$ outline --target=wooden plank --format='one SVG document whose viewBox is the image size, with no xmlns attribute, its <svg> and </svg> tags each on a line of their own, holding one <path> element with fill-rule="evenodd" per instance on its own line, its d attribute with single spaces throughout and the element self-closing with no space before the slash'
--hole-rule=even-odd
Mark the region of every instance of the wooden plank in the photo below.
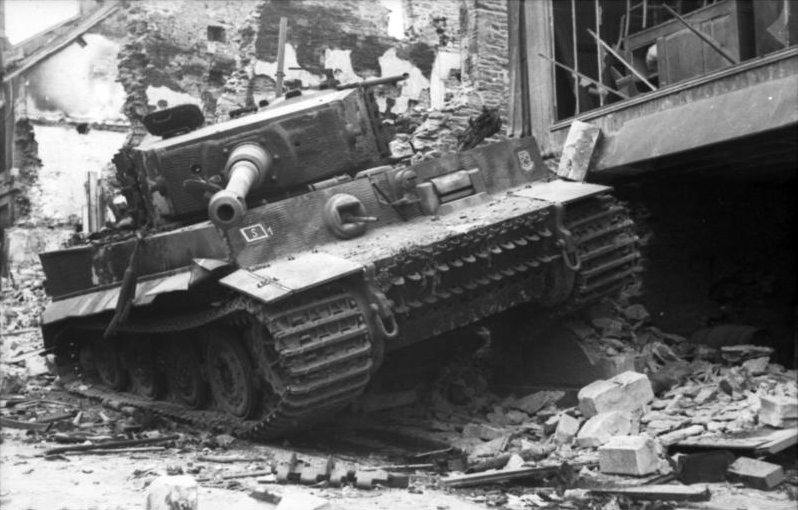
<svg viewBox="0 0 798 510">
<path fill-rule="evenodd" d="M 718 436 L 691 438 L 684 439 L 671 446 L 676 449 L 724 449 L 749 451 L 758 456 L 773 454 L 784 450 L 798 443 L 798 430 L 792 428 L 774 431 L 767 429 L 763 429 L 757 434 L 744 437 L 732 437 Z"/>
<path fill-rule="evenodd" d="M 623 487 L 592 489 L 588 491 L 592 494 L 603 495 L 621 495 L 634 500 L 640 500 L 653 501 L 657 500 L 676 501 L 707 501 L 711 498 L 709 490 L 706 486 L 694 485 L 690 486 L 678 485 L 645 485 L 637 487 Z"/>
<path fill-rule="evenodd" d="M 51 423 L 28 422 L 16 420 L 2 416 L 0 416 L 0 427 L 39 431 L 46 431 L 51 427 Z"/>
<path fill-rule="evenodd" d="M 462 487 L 466 487 L 529 478 L 543 478 L 557 473 L 562 469 L 562 465 L 556 464 L 557 465 L 540 466 L 475 473 L 456 476 L 452 476 L 442 479 L 441 482 L 444 486 L 453 488 Z M 593 467 L 597 465 L 597 462 L 572 463 L 571 468 L 577 471 L 585 467 Z"/>
</svg>

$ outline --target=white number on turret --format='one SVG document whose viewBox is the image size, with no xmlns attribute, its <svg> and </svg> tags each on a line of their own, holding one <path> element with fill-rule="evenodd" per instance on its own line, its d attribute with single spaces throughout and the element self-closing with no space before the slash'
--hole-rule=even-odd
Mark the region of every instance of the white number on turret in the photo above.
<svg viewBox="0 0 798 510">
<path fill-rule="evenodd" d="M 251 225 L 241 228 L 240 231 L 248 243 L 254 242 L 260 240 L 267 239 L 273 236 L 273 232 L 271 227 L 266 227 L 262 224 L 254 224 L 256 225 Z"/>
</svg>

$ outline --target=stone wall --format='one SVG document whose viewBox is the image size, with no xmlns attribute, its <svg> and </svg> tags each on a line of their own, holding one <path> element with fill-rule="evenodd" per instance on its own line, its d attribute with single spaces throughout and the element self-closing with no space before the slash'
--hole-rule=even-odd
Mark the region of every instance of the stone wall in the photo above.
<svg viewBox="0 0 798 510">
<path fill-rule="evenodd" d="M 477 92 L 486 106 L 500 109 L 502 117 L 506 117 L 509 91 L 509 62 L 507 8 L 507 0 L 467 0 L 467 40 L 463 42 L 466 46 L 464 53 L 463 75 L 475 84 Z"/>
</svg>

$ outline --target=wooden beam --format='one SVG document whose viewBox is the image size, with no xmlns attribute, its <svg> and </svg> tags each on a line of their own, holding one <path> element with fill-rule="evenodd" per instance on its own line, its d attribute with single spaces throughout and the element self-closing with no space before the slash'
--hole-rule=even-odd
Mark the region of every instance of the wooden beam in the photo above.
<svg viewBox="0 0 798 510">
<path fill-rule="evenodd" d="M 591 489 L 588 491 L 592 494 L 621 495 L 634 500 L 644 500 L 653 501 L 657 500 L 670 501 L 708 501 L 710 498 L 710 492 L 706 486 L 694 485 L 690 486 L 680 485 L 643 485 L 636 487 L 624 487 Z"/>
<path fill-rule="evenodd" d="M 657 90 L 657 87 L 650 82 L 629 63 L 599 37 L 596 33 L 589 29 L 587 29 L 588 32 L 601 46 L 615 57 L 637 77 L 647 85 L 652 90 Z"/>
<path fill-rule="evenodd" d="M 666 4 L 662 6 L 681 23 L 698 37 L 732 64 L 735 65 L 739 63 L 739 60 L 734 58 L 733 56 L 723 49 L 720 43 L 709 35 L 691 25 L 688 21 Z"/>
<path fill-rule="evenodd" d="M 525 467 L 514 469 L 497 470 L 490 472 L 482 472 L 444 478 L 440 480 L 441 484 L 447 487 L 466 487 L 529 478 L 543 478 L 556 474 L 562 469 L 562 465 L 556 465 L 529 467 Z M 592 467 L 598 464 L 594 462 L 585 462 L 572 464 L 571 468 L 577 471 L 584 467 Z"/>
<path fill-rule="evenodd" d="M 584 79 L 589 81 L 597 86 L 615 94 L 620 97 L 624 99 L 629 99 L 629 96 L 614 89 L 601 83 L 596 80 L 585 75 L 577 72 L 569 67 L 539 53 L 540 57 L 545 59 L 557 66 L 562 68 L 569 72 L 577 74 L 580 77 Z"/>
<path fill-rule="evenodd" d="M 119 7 L 120 3 L 112 3 L 100 9 L 70 32 L 58 42 L 50 46 L 44 48 L 36 52 L 32 55 L 24 59 L 20 66 L 4 75 L 3 82 L 7 83 L 37 64 L 58 52 L 73 42 L 89 30 L 115 12 Z"/>
</svg>

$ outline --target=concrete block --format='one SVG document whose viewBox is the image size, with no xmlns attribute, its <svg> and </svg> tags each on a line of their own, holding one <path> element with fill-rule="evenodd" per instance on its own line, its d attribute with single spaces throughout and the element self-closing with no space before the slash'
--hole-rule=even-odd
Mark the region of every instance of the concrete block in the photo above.
<svg viewBox="0 0 798 510">
<path fill-rule="evenodd" d="M 626 411 L 610 411 L 612 412 L 600 413 L 590 418 L 582 427 L 579 431 L 576 438 L 576 445 L 580 447 L 598 447 L 605 443 L 613 436 L 624 436 L 632 433 L 633 418 L 630 412 Z"/>
<path fill-rule="evenodd" d="M 149 486 L 146 504 L 146 510 L 197 510 L 198 506 L 198 485 L 192 476 L 180 475 L 178 476 L 162 476 L 154 480 Z"/>
<path fill-rule="evenodd" d="M 562 414 L 560 417 L 554 434 L 554 438 L 556 442 L 564 444 L 571 444 L 579 429 L 581 422 L 582 421 L 567 414 Z"/>
<path fill-rule="evenodd" d="M 584 122 L 573 120 L 562 149 L 562 155 L 558 166 L 557 175 L 563 178 L 575 181 L 584 181 L 594 154 L 601 132 L 600 128 Z"/>
<path fill-rule="evenodd" d="M 598 448 L 599 458 L 599 466 L 602 473 L 642 476 L 656 472 L 658 465 L 658 461 L 654 441 L 647 436 L 639 435 L 635 436 L 614 436 L 605 444 Z"/>
<path fill-rule="evenodd" d="M 728 468 L 727 475 L 730 480 L 739 480 L 755 488 L 762 490 L 772 489 L 781 483 L 785 478 L 782 466 L 774 464 L 745 457 L 740 457 Z"/>
<path fill-rule="evenodd" d="M 760 398 L 761 405 L 759 412 L 759 422 L 770 426 L 782 428 L 786 426 L 794 426 L 796 418 L 798 420 L 798 398 L 794 397 L 778 396 L 764 396 Z"/>
<path fill-rule="evenodd" d="M 607 380 L 598 380 L 582 388 L 578 393 L 579 407 L 583 414 L 589 418 L 602 412 L 619 411 L 633 411 L 641 408 L 646 404 L 654 399 L 654 394 L 649 380 L 646 375 L 631 371 L 627 371 Z"/>
</svg>

